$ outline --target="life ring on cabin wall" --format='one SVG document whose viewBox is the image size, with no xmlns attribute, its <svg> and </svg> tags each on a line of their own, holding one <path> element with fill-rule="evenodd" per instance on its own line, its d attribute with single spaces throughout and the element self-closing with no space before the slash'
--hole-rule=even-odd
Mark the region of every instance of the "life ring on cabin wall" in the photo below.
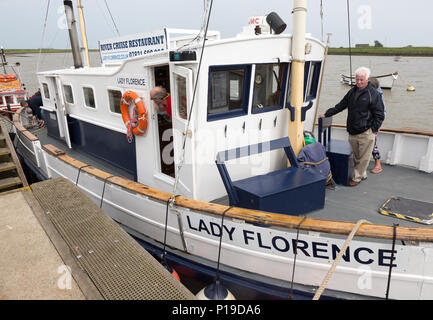
<svg viewBox="0 0 433 320">
<path fill-rule="evenodd" d="M 145 133 L 147 128 L 147 114 L 145 106 L 138 94 L 133 91 L 128 90 L 123 94 L 121 99 L 120 106 L 122 117 L 126 127 L 127 127 L 128 131 L 132 128 L 132 133 L 135 135 L 141 135 Z M 131 117 L 129 113 L 129 105 L 131 101 L 134 102 L 138 112 L 138 125 L 134 127 L 132 125 Z"/>
<path fill-rule="evenodd" d="M 8 74 L 4 74 L 0 75 L 0 82 L 9 82 L 17 80 L 17 79 L 16 75 Z"/>
</svg>

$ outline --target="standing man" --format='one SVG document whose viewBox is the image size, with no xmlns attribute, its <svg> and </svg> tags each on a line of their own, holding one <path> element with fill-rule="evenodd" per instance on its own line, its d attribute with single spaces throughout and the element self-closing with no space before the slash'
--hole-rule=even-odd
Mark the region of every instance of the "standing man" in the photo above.
<svg viewBox="0 0 433 320">
<path fill-rule="evenodd" d="M 369 83 L 370 71 L 367 67 L 360 67 L 355 72 L 356 86 L 350 89 L 340 102 L 333 108 L 328 109 L 324 114 L 319 115 L 320 118 L 333 116 L 347 108 L 348 110 L 346 127 L 349 134 L 349 140 L 354 158 L 354 174 L 352 178 L 349 182 L 349 186 L 355 186 L 367 178 L 367 170 L 370 158 L 374 145 L 375 138 L 384 119 L 384 108 L 382 100 L 375 88 Z"/>
</svg>

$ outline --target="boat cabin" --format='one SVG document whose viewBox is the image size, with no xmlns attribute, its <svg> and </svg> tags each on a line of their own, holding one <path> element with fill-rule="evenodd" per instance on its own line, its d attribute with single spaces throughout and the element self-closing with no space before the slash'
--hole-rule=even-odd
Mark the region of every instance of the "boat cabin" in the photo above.
<svg viewBox="0 0 433 320">
<path fill-rule="evenodd" d="M 202 41 L 197 41 L 198 30 L 169 29 L 105 40 L 99 43 L 102 66 L 41 72 L 38 75 L 43 101 L 42 109 L 48 129 L 48 135 L 61 141 L 70 148 L 78 149 L 123 170 L 134 177 L 136 181 L 170 193 L 178 177 L 177 194 L 209 202 L 227 195 L 215 162 L 217 154 L 221 151 L 286 137 L 289 124 L 291 49 L 291 34 L 274 34 L 265 28 L 259 34 L 254 23 L 244 28 L 242 33 L 231 39 L 220 39 L 220 33 L 209 30 L 202 58 Z M 312 130 L 325 46 L 318 40 L 307 35 L 304 92 L 305 105 L 312 103 L 313 107 L 307 112 L 304 124 L 305 130 Z M 274 150 L 272 158 L 269 154 L 257 154 L 247 158 L 236 159 L 226 162 L 227 168 L 234 180 L 286 167 L 287 161 L 283 150 Z M 135 136 L 130 144 L 126 137 L 127 129 L 123 121 L 120 107 L 122 96 L 128 90 L 136 92 L 144 104 L 147 112 L 147 128 L 144 134 Z M 150 90 L 156 86 L 163 86 L 170 94 L 172 113 L 171 119 L 157 110 L 154 102 L 150 98 Z"/>
</svg>

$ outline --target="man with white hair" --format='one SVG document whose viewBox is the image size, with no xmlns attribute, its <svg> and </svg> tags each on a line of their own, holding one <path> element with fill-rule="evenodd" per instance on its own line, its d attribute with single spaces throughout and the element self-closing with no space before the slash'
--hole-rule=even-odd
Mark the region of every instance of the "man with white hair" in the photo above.
<svg viewBox="0 0 433 320">
<path fill-rule="evenodd" d="M 340 102 L 334 107 L 329 109 L 318 117 L 330 117 L 348 108 L 346 128 L 349 134 L 349 142 L 352 149 L 354 160 L 354 173 L 352 178 L 349 182 L 349 186 L 355 186 L 367 178 L 367 170 L 374 145 L 375 138 L 380 127 L 384 119 L 384 106 L 381 98 L 375 88 L 369 83 L 370 71 L 367 67 L 360 67 L 355 72 L 356 86 L 350 89 Z"/>
</svg>

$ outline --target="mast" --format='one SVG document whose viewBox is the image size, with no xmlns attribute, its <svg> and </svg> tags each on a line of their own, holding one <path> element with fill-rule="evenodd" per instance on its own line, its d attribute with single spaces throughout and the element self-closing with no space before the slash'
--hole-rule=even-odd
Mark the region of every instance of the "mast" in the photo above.
<svg viewBox="0 0 433 320">
<path fill-rule="evenodd" d="M 83 11 L 83 7 L 81 4 L 81 0 L 77 0 L 77 5 L 80 23 L 80 27 L 82 42 L 84 48 L 86 61 L 87 66 L 90 67 L 90 62 L 88 48 L 86 31 L 84 17 Z"/>
<path fill-rule="evenodd" d="M 291 96 L 290 105 L 294 107 L 295 113 L 295 118 L 293 122 L 289 116 L 289 127 L 288 134 L 293 150 L 297 156 L 302 148 L 303 136 L 303 123 L 301 120 L 301 110 L 303 106 L 304 67 L 305 63 L 305 42 L 306 20 L 306 15 L 307 9 L 306 4 L 306 0 L 294 0 L 293 17 L 292 53 L 291 90 Z"/>
<path fill-rule="evenodd" d="M 71 0 L 64 0 L 64 4 L 66 17 L 68 26 L 70 40 L 74 63 L 75 68 L 82 68 L 83 66 L 82 59 L 79 46 L 78 37 L 76 27 L 76 21 L 74 17 L 73 9 L 73 5 Z"/>
</svg>

